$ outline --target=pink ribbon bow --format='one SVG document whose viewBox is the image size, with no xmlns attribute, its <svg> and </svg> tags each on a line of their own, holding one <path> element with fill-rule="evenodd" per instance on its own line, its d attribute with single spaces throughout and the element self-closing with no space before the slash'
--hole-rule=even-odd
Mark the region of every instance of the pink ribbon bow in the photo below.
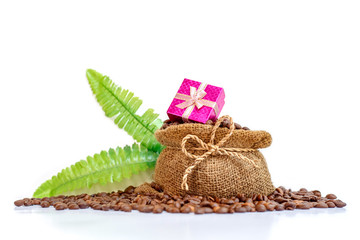
<svg viewBox="0 0 360 240">
<path fill-rule="evenodd" d="M 203 106 L 207 104 L 202 98 L 206 95 L 206 93 L 205 91 L 200 89 L 200 87 L 197 91 L 195 87 L 190 86 L 190 95 L 183 95 L 181 96 L 183 100 L 185 100 L 186 101 L 175 106 L 182 109 L 186 108 L 190 106 L 194 105 L 199 109 Z"/>
</svg>

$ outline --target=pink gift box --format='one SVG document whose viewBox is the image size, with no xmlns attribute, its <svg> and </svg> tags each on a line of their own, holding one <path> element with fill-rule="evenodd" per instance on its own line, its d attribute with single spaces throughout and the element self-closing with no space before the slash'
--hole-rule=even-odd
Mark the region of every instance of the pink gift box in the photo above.
<svg viewBox="0 0 360 240">
<path fill-rule="evenodd" d="M 209 120 L 215 121 L 219 115 L 223 107 L 224 103 L 225 94 L 223 88 L 217 87 L 212 85 L 191 80 L 185 78 L 180 87 L 167 112 L 170 120 L 174 121 L 182 119 L 185 121 L 190 120 L 195 121 L 201 123 L 205 123 Z"/>
</svg>

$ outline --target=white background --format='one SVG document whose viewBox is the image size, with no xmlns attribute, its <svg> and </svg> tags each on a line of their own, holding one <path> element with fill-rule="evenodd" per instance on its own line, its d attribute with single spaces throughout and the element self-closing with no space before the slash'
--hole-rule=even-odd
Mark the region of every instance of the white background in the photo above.
<svg viewBox="0 0 360 240">
<path fill-rule="evenodd" d="M 6 221 L 0 227 L 3 236 L 11 233 L 11 240 L 23 237 L 42 239 L 56 239 L 65 237 L 83 239 L 117 238 L 132 239 L 173 238 L 192 239 L 231 237 L 250 239 L 299 239 L 320 237 L 330 239 L 337 238 L 358 239 L 359 164 L 359 150 L 360 119 L 359 115 L 360 45 L 360 5 L 358 1 L 177 1 L 0 1 L 0 100 L 1 218 Z M 119 85 L 132 91 L 144 101 L 142 110 L 151 107 L 165 120 L 167 107 L 184 77 L 224 87 L 227 101 L 221 115 L 229 114 L 239 123 L 252 129 L 266 130 L 272 134 L 273 142 L 271 147 L 262 151 L 267 160 L 274 184 L 296 190 L 302 187 L 321 190 L 323 194 L 334 193 L 349 205 L 344 209 L 314 209 L 307 211 L 255 213 L 226 215 L 161 215 L 94 211 L 56 212 L 50 209 L 28 208 L 15 209 L 12 201 L 30 196 L 40 184 L 62 169 L 87 156 L 114 147 L 133 143 L 132 139 L 105 117 L 90 90 L 85 75 L 87 67 L 108 75 Z"/>
</svg>

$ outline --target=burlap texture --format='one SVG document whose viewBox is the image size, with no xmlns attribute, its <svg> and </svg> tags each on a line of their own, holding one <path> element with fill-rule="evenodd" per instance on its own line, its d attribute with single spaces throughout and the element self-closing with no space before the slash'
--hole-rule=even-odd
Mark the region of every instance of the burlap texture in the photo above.
<svg viewBox="0 0 360 240">
<path fill-rule="evenodd" d="M 144 182 L 146 183 L 141 184 L 140 186 L 136 187 L 134 191 L 135 193 L 144 194 L 151 194 L 161 196 L 164 194 L 159 192 L 158 191 L 151 187 L 150 183 Z"/>
<path fill-rule="evenodd" d="M 273 186 L 266 162 L 263 156 L 258 150 L 251 152 L 242 152 L 244 156 L 255 161 L 259 168 L 254 167 L 250 162 L 241 160 L 232 156 L 220 155 L 211 155 L 197 165 L 189 176 L 187 182 L 190 188 L 187 192 L 181 189 L 182 179 L 186 168 L 193 164 L 194 160 L 187 157 L 181 150 L 181 142 L 184 137 L 189 134 L 196 135 L 205 142 L 209 142 L 211 133 L 213 126 L 201 124 L 182 124 L 180 125 L 170 126 L 163 130 L 157 130 L 154 135 L 160 143 L 166 146 L 159 156 L 155 168 L 154 179 L 167 193 L 178 195 L 190 194 L 203 195 L 207 195 L 219 197 L 230 197 L 240 193 L 250 196 L 254 194 L 259 194 L 268 195 L 273 192 L 275 188 Z M 272 140 L 270 134 L 264 131 L 239 130 L 235 130 L 223 147 L 244 148 L 250 148 L 254 149 L 263 148 L 270 146 Z M 230 130 L 226 128 L 218 128 L 215 137 L 215 143 L 221 140 Z M 189 152 L 197 155 L 201 155 L 206 151 L 198 150 L 189 150 Z M 197 146 L 193 140 L 189 140 L 187 146 L 196 148 Z"/>
</svg>

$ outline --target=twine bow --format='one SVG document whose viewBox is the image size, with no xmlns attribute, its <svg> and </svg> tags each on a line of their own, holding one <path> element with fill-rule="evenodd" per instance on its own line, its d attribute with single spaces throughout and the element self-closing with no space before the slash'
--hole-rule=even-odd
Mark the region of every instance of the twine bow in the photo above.
<svg viewBox="0 0 360 240">
<path fill-rule="evenodd" d="M 231 156 L 250 162 L 254 167 L 259 167 L 253 160 L 248 158 L 240 152 L 252 152 L 257 150 L 249 148 L 225 148 L 221 146 L 230 138 L 233 133 L 235 129 L 234 123 L 231 117 L 226 115 L 227 116 L 223 116 L 217 120 L 212 130 L 211 134 L 210 143 L 204 143 L 199 137 L 195 135 L 189 134 L 182 139 L 181 148 L 184 154 L 189 158 L 194 159 L 194 163 L 185 170 L 181 186 L 181 189 L 188 191 L 189 189 L 187 182 L 188 175 L 191 174 L 192 170 L 202 161 L 208 157 L 208 156 L 217 154 Z M 224 119 L 229 119 L 230 123 L 230 129 L 229 133 L 216 144 L 214 144 L 215 135 L 217 130 Z M 199 148 L 186 149 L 186 144 L 189 139 L 195 140 L 200 146 Z M 203 150 L 207 152 L 201 155 L 196 155 L 188 152 L 188 150 Z"/>
</svg>

